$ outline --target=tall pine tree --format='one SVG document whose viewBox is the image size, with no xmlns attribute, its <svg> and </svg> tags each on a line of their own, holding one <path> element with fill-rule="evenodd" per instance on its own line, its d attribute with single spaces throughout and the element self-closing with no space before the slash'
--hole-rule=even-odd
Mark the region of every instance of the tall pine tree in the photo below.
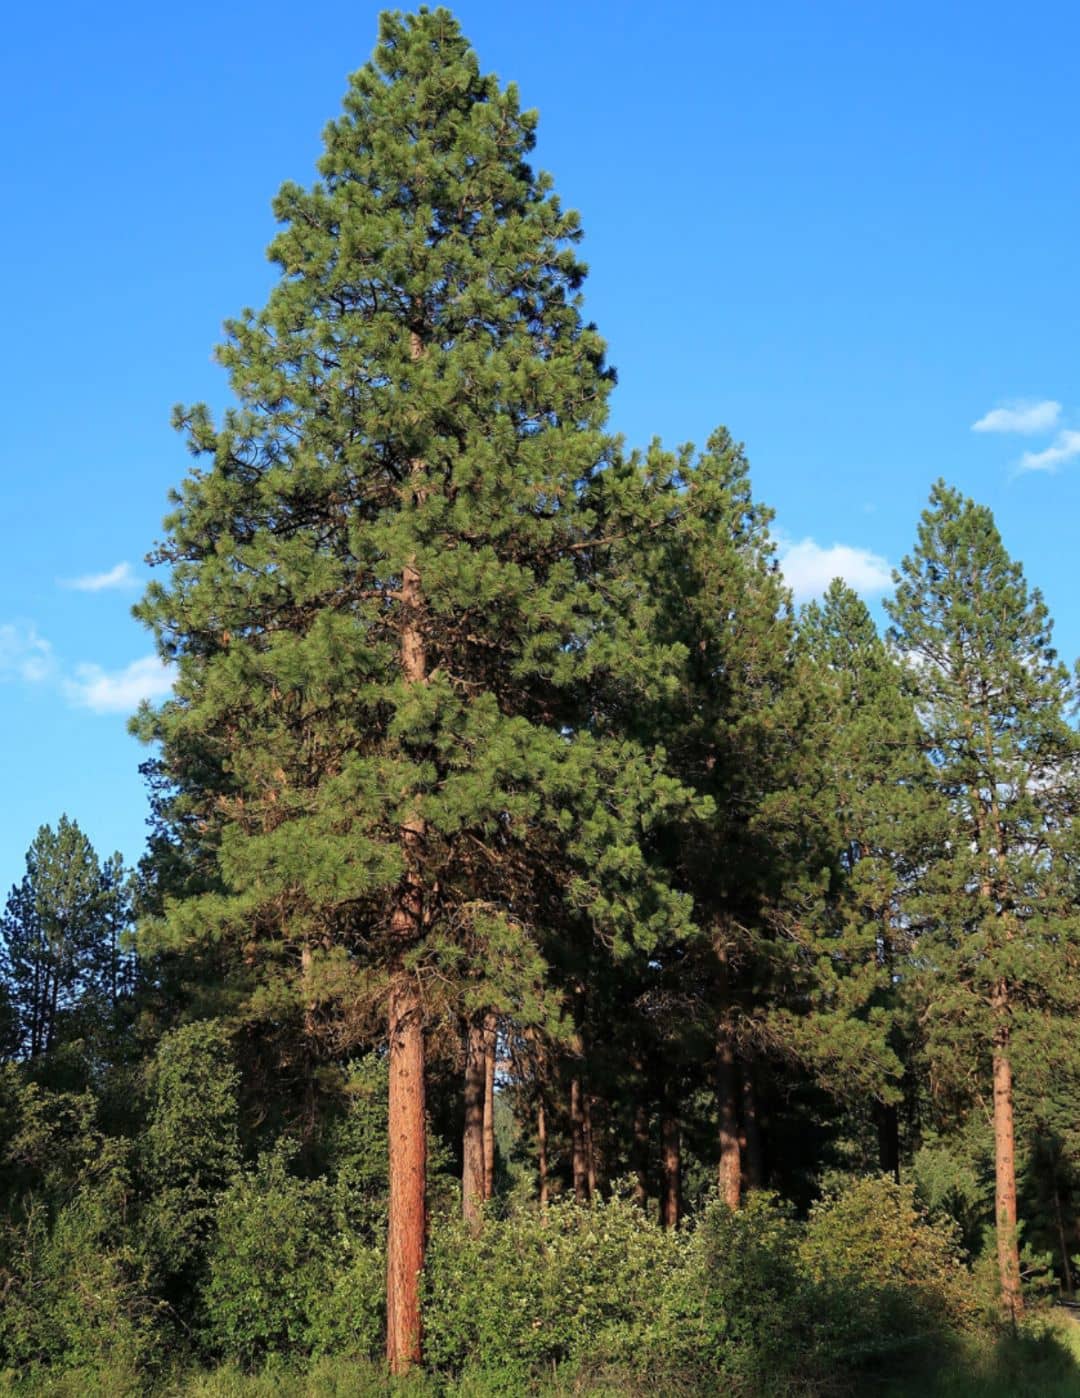
<svg viewBox="0 0 1080 1398">
<path fill-rule="evenodd" d="M 901 564 L 895 598 L 889 605 L 892 643 L 905 660 L 923 729 L 925 788 L 948 807 L 949 822 L 935 853 L 926 852 L 913 911 L 920 928 L 917 957 L 931 1059 L 947 1065 L 959 1039 L 964 1063 L 984 1064 L 992 1082 L 998 1264 L 1004 1310 L 1014 1318 L 1022 1309 L 1017 1230 L 1016 1143 L 1014 1121 L 1014 1043 L 1028 1020 L 1075 1012 L 1075 973 L 1080 936 L 1070 853 L 1080 770 L 1080 742 L 1067 717 L 1076 702 L 1076 686 L 1051 644 L 1051 623 L 1045 604 L 1006 552 L 990 511 L 938 481 L 919 526 L 916 550 Z"/>
<path fill-rule="evenodd" d="M 622 663 L 590 576 L 604 550 L 583 499 L 609 451 L 603 428 L 609 384 L 600 338 L 580 317 L 579 223 L 528 163 L 537 119 L 480 67 L 450 14 L 383 15 L 374 59 L 351 78 L 342 115 L 327 128 L 318 184 L 282 187 L 273 207 L 283 227 L 269 251 L 281 274 L 265 309 L 229 323 L 219 355 L 239 404 L 217 425 L 203 406 L 177 411 L 193 452 L 206 463 L 186 479 L 157 557 L 172 573 L 151 588 L 140 610 L 179 673 L 175 697 L 141 726 L 163 744 L 163 775 L 177 787 L 182 819 L 214 861 L 208 891 L 167 905 L 159 937 L 178 945 L 200 938 L 234 938 L 248 970 L 264 969 L 257 996 L 343 1047 L 365 1004 L 384 1003 L 389 1054 L 390 1183 L 386 1352 L 394 1372 L 420 1357 L 419 1276 L 425 1240 L 425 1020 L 448 1009 L 462 1015 L 524 995 L 560 903 L 565 926 L 618 942 L 668 932 L 687 918 L 687 903 L 649 875 L 641 831 L 682 793 L 639 746 L 592 731 L 582 697 L 590 668 Z"/>
</svg>

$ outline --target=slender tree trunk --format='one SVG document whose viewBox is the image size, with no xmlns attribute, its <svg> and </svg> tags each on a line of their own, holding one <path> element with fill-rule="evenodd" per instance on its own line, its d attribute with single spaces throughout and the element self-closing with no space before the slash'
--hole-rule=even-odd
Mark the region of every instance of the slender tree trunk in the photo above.
<svg viewBox="0 0 1080 1398">
<path fill-rule="evenodd" d="M 681 1214 L 681 1147 L 679 1121 L 673 1110 L 669 1106 L 665 1106 L 661 1122 L 661 1139 L 663 1179 L 661 1201 L 661 1224 L 666 1229 L 676 1229 L 679 1225 Z"/>
<path fill-rule="evenodd" d="M 575 1199 L 580 1205 L 588 1201 L 588 1172 L 586 1159 L 581 1080 L 575 1073 L 571 1080 L 571 1106 L 572 1168 Z"/>
<path fill-rule="evenodd" d="M 549 1197 L 547 1137 L 547 1129 L 545 1105 L 542 1095 L 537 1103 L 538 1176 L 538 1193 L 539 1203 L 542 1208 L 547 1206 Z"/>
<path fill-rule="evenodd" d="M 394 946 L 389 993 L 389 1041 L 388 1152 L 389 1198 L 387 1246 L 387 1363 L 392 1375 L 404 1374 L 422 1359 L 420 1280 L 426 1244 L 426 1095 L 422 1001 L 416 981 L 403 967 L 404 954 L 421 940 L 424 927 L 424 888 L 419 866 L 426 834 L 425 821 L 413 813 L 402 821 L 400 835 L 406 870 L 391 917 L 391 932 Z M 421 577 L 412 558 L 402 568 L 400 652 L 402 676 L 407 685 L 425 684 L 427 677 L 427 660 L 422 625 L 424 598 Z M 410 353 L 415 361 L 423 356 L 423 342 L 417 329 L 410 331 Z M 414 459 L 411 468 L 414 478 L 423 475 L 424 462 Z"/>
<path fill-rule="evenodd" d="M 597 1176 L 596 1157 L 591 1107 L 592 1103 L 591 1094 L 585 1090 L 582 1095 L 582 1116 L 583 1136 L 589 1197 L 594 1199 L 597 1195 Z"/>
<path fill-rule="evenodd" d="M 475 1227 L 482 1217 L 482 1203 L 485 1197 L 484 1125 L 485 1111 L 485 1077 L 486 1059 L 484 1030 L 480 1024 L 470 1020 L 466 1028 L 464 1087 L 464 1115 L 462 1197 L 463 1217 Z"/>
<path fill-rule="evenodd" d="M 633 1123 L 633 1136 L 635 1175 L 634 1200 L 643 1210 L 647 1207 L 648 1195 L 649 1139 L 649 1116 L 647 1107 L 643 1101 L 639 1101 L 635 1108 Z"/>
<path fill-rule="evenodd" d="M 1017 1232 L 1017 1203 L 1012 1072 L 1009 1052 L 1008 989 L 1004 981 L 999 981 L 992 996 L 995 1025 L 993 1055 L 996 1210 L 996 1233 L 1002 1304 L 1005 1315 L 1014 1322 L 1023 1312 Z"/>
<path fill-rule="evenodd" d="M 742 1164 L 738 1129 L 736 1087 L 736 1062 L 729 1028 L 721 1025 L 716 1048 L 716 1095 L 718 1114 L 719 1157 L 718 1178 L 720 1197 L 730 1209 L 738 1210 L 741 1200 Z"/>
<path fill-rule="evenodd" d="M 757 1105 L 754 1066 L 751 1061 L 743 1060 L 740 1065 L 740 1079 L 742 1106 L 743 1134 L 745 1143 L 744 1160 L 744 1172 L 746 1189 L 762 1189 L 765 1183 L 764 1160 L 761 1127 Z"/>
<path fill-rule="evenodd" d="M 1073 1280 L 1061 1203 L 1058 1179 L 1055 1171 L 1053 1177 L 1053 1194 L 1056 1223 L 1061 1254 L 1066 1295 L 1071 1298 L 1074 1291 Z"/>
<path fill-rule="evenodd" d="M 494 1102 L 497 1041 L 497 1018 L 492 1012 L 483 1017 L 484 1073 L 483 1122 L 483 1198 L 490 1201 L 494 1193 L 495 1158 Z"/>
</svg>

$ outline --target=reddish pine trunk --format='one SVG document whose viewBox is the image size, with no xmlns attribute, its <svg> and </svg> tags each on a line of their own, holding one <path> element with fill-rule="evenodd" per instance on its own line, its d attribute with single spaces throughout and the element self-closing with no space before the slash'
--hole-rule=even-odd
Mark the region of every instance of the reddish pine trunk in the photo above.
<svg viewBox="0 0 1080 1398">
<path fill-rule="evenodd" d="M 391 1372 L 399 1375 L 421 1360 L 422 1347 L 419 1281 L 424 1261 L 426 1225 L 426 1122 L 422 1007 L 416 986 L 400 972 L 390 992 L 389 1021 L 389 1219 L 387 1253 L 387 1358 Z"/>
<path fill-rule="evenodd" d="M 578 1203 L 582 1204 L 588 1201 L 588 1170 L 586 1156 L 581 1081 L 576 1074 L 571 1081 L 571 1121 L 573 1182 L 575 1198 Z"/>
<path fill-rule="evenodd" d="M 762 1189 L 765 1182 L 761 1126 L 758 1115 L 753 1063 L 744 1061 L 740 1067 L 743 1124 L 745 1185 L 747 1189 Z"/>
<path fill-rule="evenodd" d="M 996 1021 L 993 1058 L 996 1209 L 996 1233 L 1002 1307 L 1007 1318 L 1016 1321 L 1023 1313 L 1017 1233 L 1017 1204 L 1012 1072 L 1009 1054 L 1008 991 L 1004 982 L 998 982 L 993 997 L 993 1008 Z"/>
<path fill-rule="evenodd" d="M 484 1145 L 485 1085 L 486 1058 L 483 1027 L 471 1021 L 467 1028 L 464 1086 L 464 1115 L 462 1197 L 463 1217 L 473 1225 L 478 1224 L 481 1217 L 481 1207 L 485 1194 Z"/>
<path fill-rule="evenodd" d="M 737 1079 L 735 1057 L 729 1032 L 726 1027 L 721 1029 L 716 1049 L 716 1094 L 718 1113 L 719 1156 L 718 1177 L 720 1197 L 732 1210 L 738 1210 L 741 1200 L 742 1165 L 737 1116 L 736 1083 Z"/>
<path fill-rule="evenodd" d="M 597 1171 L 591 1105 L 592 1100 L 590 1095 L 586 1090 L 582 1098 L 582 1120 L 588 1187 L 590 1198 L 595 1198 L 597 1194 Z"/>
<path fill-rule="evenodd" d="M 634 1201 L 643 1209 L 647 1207 L 648 1195 L 649 1135 L 649 1120 L 647 1107 L 640 1101 L 635 1108 L 633 1124 L 633 1135 L 635 1170 Z"/>
<path fill-rule="evenodd" d="M 494 1112 L 495 1073 L 497 1041 L 497 1017 L 490 1013 L 484 1016 L 483 1032 L 484 1062 L 483 1132 L 483 1198 L 488 1201 L 494 1196 L 495 1150 Z"/>
<path fill-rule="evenodd" d="M 548 1174 L 547 1137 L 546 1115 L 544 1102 L 541 1097 L 537 1106 L 538 1171 L 538 1192 L 539 1202 L 542 1208 L 547 1205 L 549 1196 Z"/>
<path fill-rule="evenodd" d="M 661 1224 L 666 1229 L 676 1229 L 679 1225 L 681 1213 L 681 1148 L 679 1122 L 671 1108 L 665 1108 L 661 1123 L 661 1139 L 663 1179 L 661 1201 Z"/>
<path fill-rule="evenodd" d="M 387 1245 L 387 1360 L 391 1374 L 400 1376 L 422 1360 L 420 1281 L 426 1246 L 426 1121 L 423 1007 L 417 984 L 402 968 L 403 955 L 421 940 L 424 927 L 424 886 L 419 869 L 427 828 L 420 816 L 406 815 L 399 832 L 407 869 L 390 920 L 394 947 L 389 996 L 389 1037 L 388 1152 L 389 1198 Z M 402 677 L 408 686 L 426 683 L 427 661 L 422 625 L 424 597 L 420 574 L 411 558 L 402 568 L 400 654 Z M 410 354 L 415 361 L 423 356 L 423 342 L 417 329 L 410 330 Z M 415 459 L 410 466 L 415 477 L 422 477 L 425 463 Z M 423 485 L 417 484 L 417 499 L 424 495 Z"/>
</svg>

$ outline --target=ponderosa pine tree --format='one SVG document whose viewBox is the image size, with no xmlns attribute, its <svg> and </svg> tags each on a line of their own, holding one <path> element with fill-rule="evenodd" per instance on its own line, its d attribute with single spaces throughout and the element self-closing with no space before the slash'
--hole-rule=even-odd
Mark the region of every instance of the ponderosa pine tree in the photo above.
<svg viewBox="0 0 1080 1398">
<path fill-rule="evenodd" d="M 785 882 L 786 855 L 771 808 L 789 784 L 807 701 L 795 679 L 792 615 L 768 530 L 772 512 L 754 499 L 745 454 L 726 429 L 717 429 L 702 451 L 666 452 L 658 445 L 604 477 L 597 488 L 609 530 L 625 535 L 625 549 L 633 554 L 637 612 L 626 611 L 627 625 L 647 630 L 659 650 L 672 653 L 674 683 L 663 689 L 625 688 L 599 698 L 598 704 L 647 743 L 664 743 L 669 770 L 708 804 L 662 832 L 661 850 L 674 882 L 693 896 L 697 936 L 661 947 L 640 963 L 640 1012 L 626 1022 L 650 1025 L 651 1052 L 667 1059 L 668 1070 L 654 1064 L 665 1159 L 676 1159 L 678 1099 L 686 1090 L 678 1063 L 706 1063 L 717 1106 L 718 1179 L 722 1195 L 733 1208 L 739 1204 L 744 1163 L 741 1157 L 740 1103 L 757 1048 L 757 998 L 770 930 L 763 911 Z M 630 1046 L 627 1061 L 642 1055 L 642 1046 Z"/>
<path fill-rule="evenodd" d="M 566 926 L 599 930 L 610 943 L 668 934 L 687 917 L 689 903 L 650 875 L 641 833 L 682 791 L 638 745 L 591 731 L 582 697 L 590 668 L 623 663 L 590 575 L 603 551 L 583 489 L 607 458 L 604 346 L 579 313 L 578 222 L 528 164 L 537 119 L 479 66 L 447 11 L 383 15 L 374 59 L 351 78 L 342 115 L 327 128 L 318 184 L 282 187 L 273 208 L 283 227 L 269 251 L 281 274 L 264 310 L 229 323 L 219 355 L 239 404 L 217 426 L 204 406 L 176 411 L 193 453 L 208 463 L 185 480 L 156 561 L 172 565 L 169 581 L 152 586 L 139 610 L 178 669 L 175 697 L 140 726 L 162 744 L 164 776 L 175 784 L 180 815 L 212 855 L 215 873 L 205 894 L 167 903 L 157 942 L 234 938 L 259 986 L 248 1005 L 298 1014 L 343 1054 L 368 1005 L 384 1003 L 389 1047 L 389 1194 L 387 1354 L 396 1373 L 420 1357 L 419 1277 L 425 1238 L 424 1020 L 437 1013 L 472 1014 L 523 996 L 541 977 L 538 949 L 556 903 L 570 910 Z"/>
<path fill-rule="evenodd" d="M 902 994 L 911 927 L 904 894 L 913 884 L 926 834 L 926 793 L 920 782 L 923 761 L 918 720 L 899 665 L 889 652 L 863 600 L 838 578 L 819 601 L 809 603 L 800 614 L 800 638 L 816 668 L 817 698 L 814 709 L 817 780 L 807 784 L 803 799 L 816 810 L 830 859 L 828 883 L 799 921 L 805 953 L 805 999 L 788 1018 L 788 1034 L 822 1085 L 841 1098 L 874 1102 L 881 1168 L 899 1177 L 898 1103 L 906 1037 Z"/>
<path fill-rule="evenodd" d="M 1022 1310 L 1017 1223 L 1013 1072 L 1015 1039 L 1028 1019 L 1075 1014 L 1080 925 L 1070 847 L 1077 801 L 1080 742 L 1067 717 L 1076 701 L 1076 686 L 1051 645 L 1051 621 L 1039 592 L 1028 589 L 1020 565 L 1010 560 L 989 510 L 938 481 L 919 525 L 917 546 L 898 571 L 896 597 L 889 605 L 892 644 L 905 660 L 928 756 L 922 775 L 927 792 L 949 808 L 949 829 L 934 858 L 925 855 L 914 907 L 920 927 L 916 957 L 930 1057 L 947 1064 L 959 1039 L 966 1073 L 981 1060 L 992 1074 L 997 1246 L 1003 1308 L 1013 1318 Z"/>
</svg>

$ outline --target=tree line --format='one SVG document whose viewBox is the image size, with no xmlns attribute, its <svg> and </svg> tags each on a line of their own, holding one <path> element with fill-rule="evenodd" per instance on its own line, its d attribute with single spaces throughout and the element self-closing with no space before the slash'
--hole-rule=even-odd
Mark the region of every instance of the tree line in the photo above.
<svg viewBox="0 0 1080 1398">
<path fill-rule="evenodd" d="M 877 1172 L 912 1181 L 978 1256 L 990 1228 L 1002 1311 L 1018 1319 L 1033 1275 L 1071 1289 L 1080 1187 L 1077 1133 L 1076 680 L 1054 651 L 1047 607 L 1008 554 L 989 510 L 938 481 L 896 577 L 884 636 L 860 598 L 839 580 L 796 615 L 741 445 L 722 427 L 702 447 L 630 449 L 606 427 L 613 376 L 598 330 L 583 318 L 579 221 L 530 163 L 537 117 L 480 65 L 446 10 L 383 15 L 373 60 L 350 77 L 342 114 L 327 126 L 316 184 L 282 186 L 270 256 L 280 274 L 265 307 L 228 322 L 219 354 L 235 404 L 217 421 L 203 404 L 174 412 L 194 458 L 153 556 L 162 573 L 136 609 L 178 677 L 171 697 L 133 722 L 155 753 L 146 764 L 152 810 L 149 849 L 134 877 L 97 857 L 72 821 L 39 832 L 4 917 L 2 1024 L 6 1057 L 32 1078 L 74 1045 L 98 1044 L 96 1062 L 157 1063 L 157 1105 L 117 1130 L 140 1138 L 172 1256 L 174 1303 L 234 1160 L 288 1139 L 295 1176 L 317 1179 L 352 1101 L 360 1062 L 385 1085 L 384 1160 L 365 1175 L 385 1222 L 385 1347 L 392 1373 L 423 1359 L 422 1289 L 430 1203 L 452 1176 L 468 1237 L 516 1190 L 546 1207 L 620 1193 L 673 1232 L 714 1193 L 730 1212 L 769 1189 L 807 1210 L 829 1180 Z M 227 1160 L 186 1176 L 184 1211 L 167 1213 L 172 1140 L 198 1127 L 172 1120 L 200 1072 L 206 1094 L 230 1083 Z M 174 1036 L 196 1024 L 219 1035 L 200 1069 Z"/>
</svg>

